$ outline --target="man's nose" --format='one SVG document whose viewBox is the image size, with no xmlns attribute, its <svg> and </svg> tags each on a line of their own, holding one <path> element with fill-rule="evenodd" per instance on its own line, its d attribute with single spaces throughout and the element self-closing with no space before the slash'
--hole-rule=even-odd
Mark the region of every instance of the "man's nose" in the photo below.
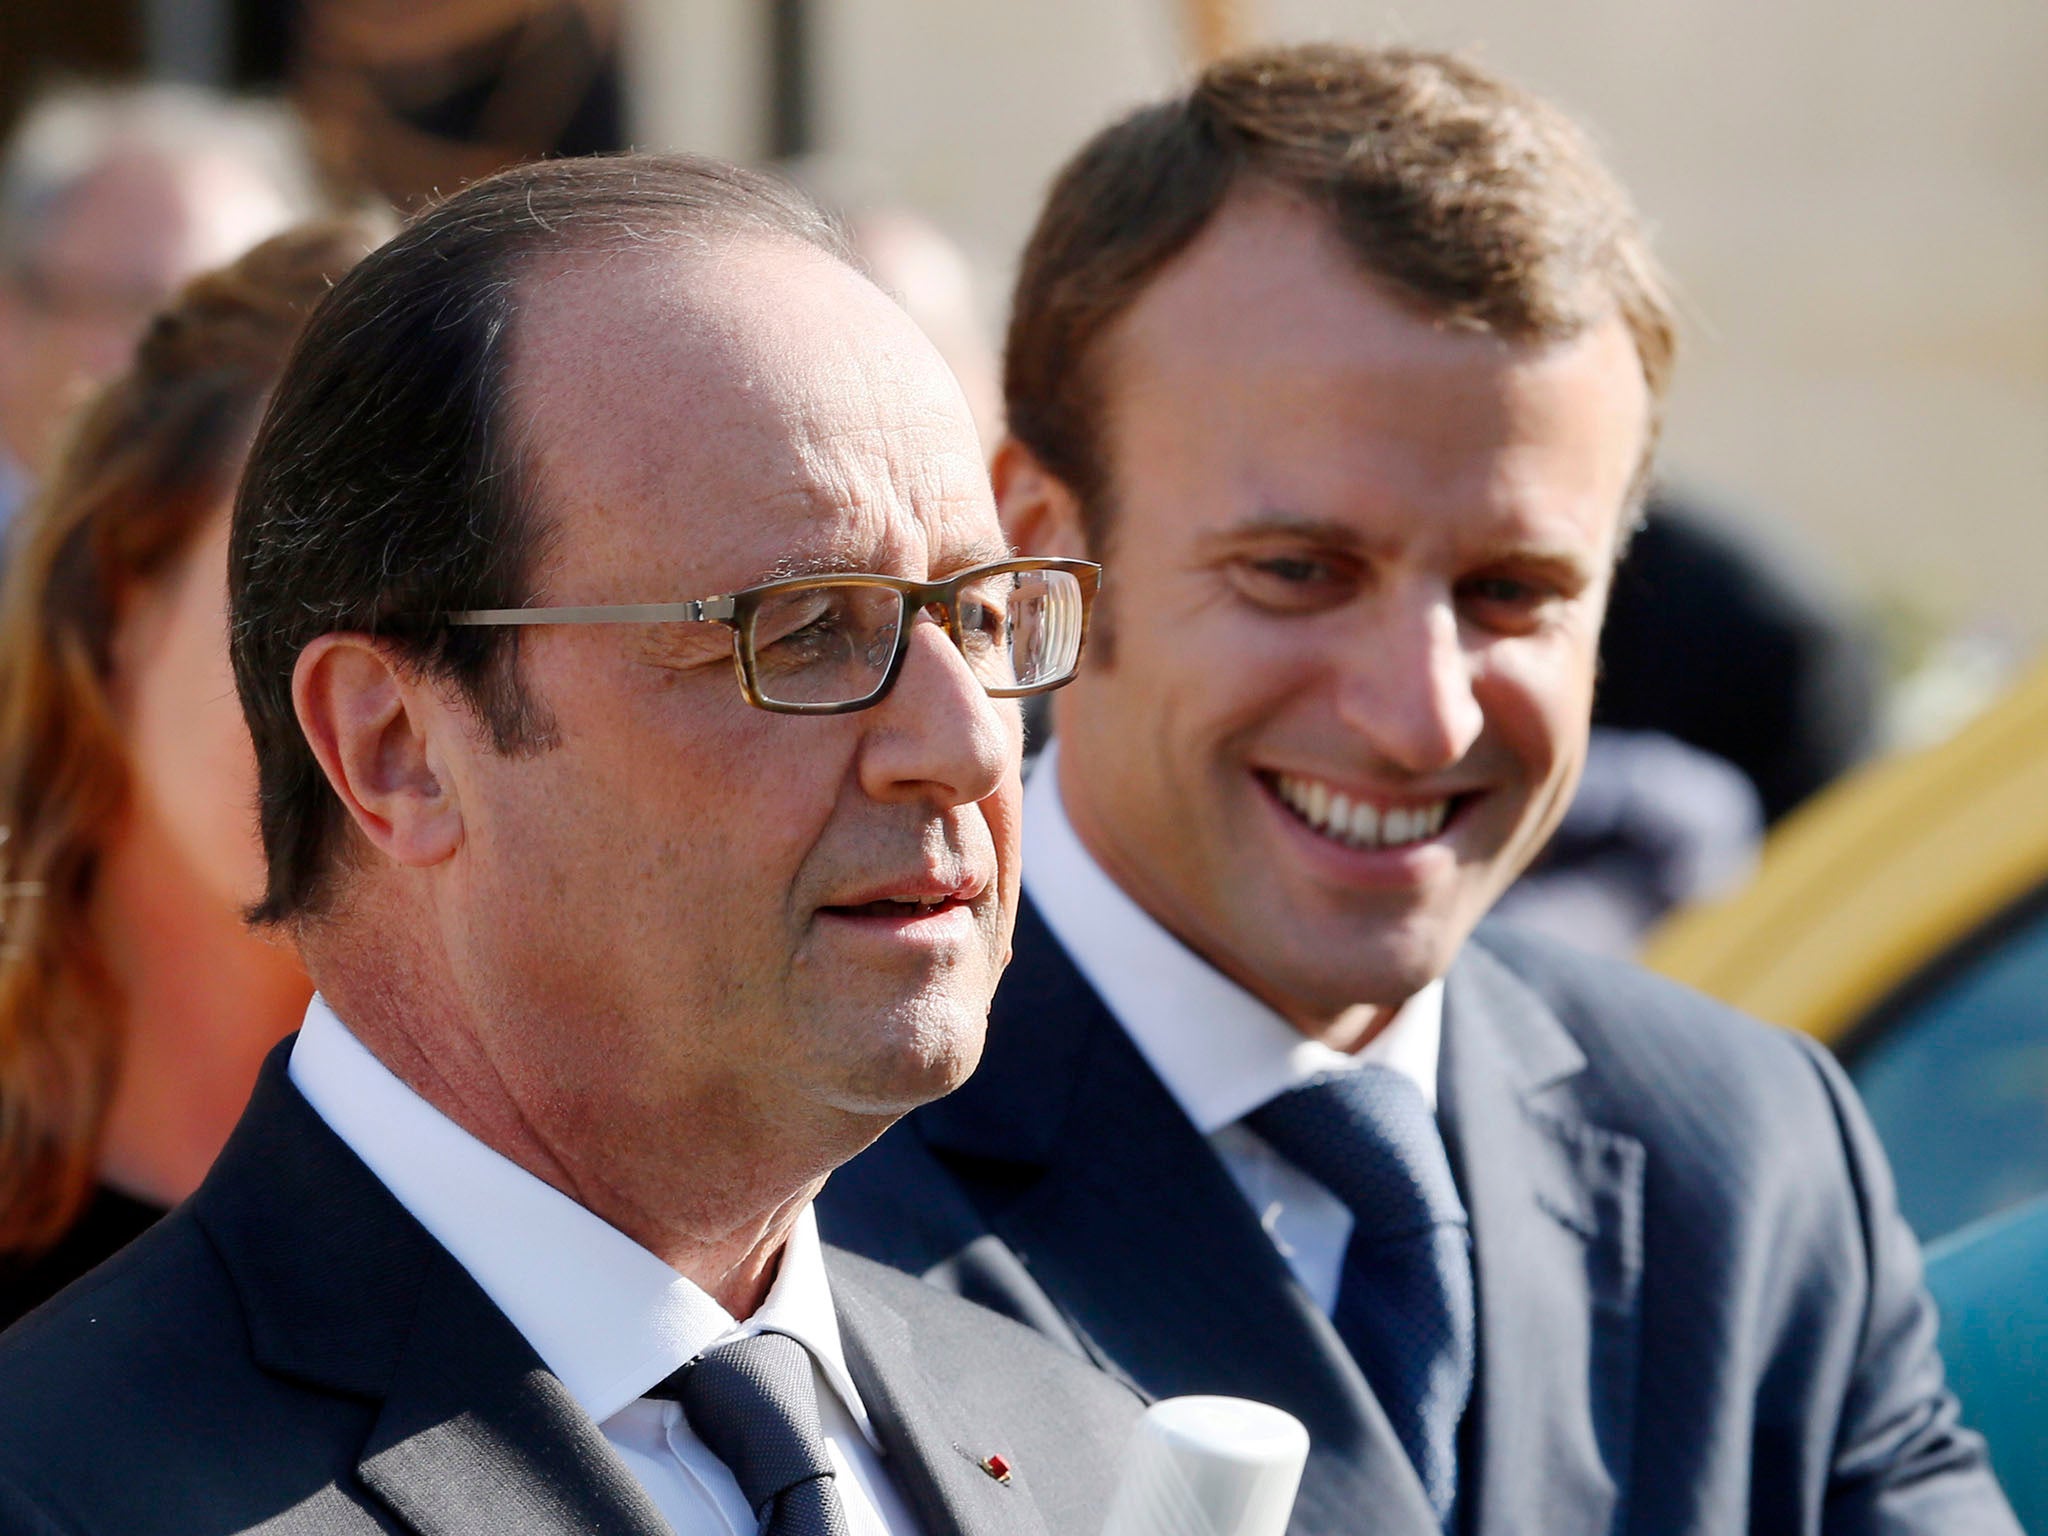
<svg viewBox="0 0 2048 1536">
<path fill-rule="evenodd" d="M 865 793 L 879 801 L 919 800 L 941 806 L 975 803 L 988 797 L 1020 766 L 1022 740 L 1021 721 L 1015 702 L 991 698 L 941 624 L 914 618 L 898 678 L 886 699 L 864 714 L 869 726 L 858 766 Z"/>
<path fill-rule="evenodd" d="M 1474 689 L 1474 660 L 1463 641 L 1455 609 L 1449 595 L 1387 594 L 1354 640 L 1337 678 L 1338 712 L 1344 724 L 1365 740 L 1372 752 L 1390 767 L 1412 776 L 1439 772 L 1461 761 L 1483 729 L 1483 710 Z"/>
</svg>

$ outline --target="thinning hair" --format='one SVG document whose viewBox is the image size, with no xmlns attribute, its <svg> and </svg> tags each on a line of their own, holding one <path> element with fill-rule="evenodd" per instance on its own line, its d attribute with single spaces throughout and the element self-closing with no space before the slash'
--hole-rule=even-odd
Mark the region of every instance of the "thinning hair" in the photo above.
<svg viewBox="0 0 2048 1536">
<path fill-rule="evenodd" d="M 299 653 L 320 634 L 344 631 L 383 636 L 405 664 L 454 686 L 502 753 L 535 753 L 550 745 L 551 718 L 518 676 L 516 630 L 419 622 L 416 616 L 524 605 L 551 527 L 520 454 L 518 425 L 507 401 L 509 355 L 523 273 L 541 257 L 666 248 L 685 253 L 738 239 L 801 243 L 860 269 L 835 222 L 788 185 L 764 174 L 692 155 L 630 155 L 531 163 L 480 181 L 424 212 L 338 286 L 297 347 L 258 435 L 237 503 L 230 547 L 231 660 L 256 751 L 267 889 L 251 918 L 271 924 L 321 915 L 349 849 L 346 811 L 315 759 L 295 716 L 291 682 Z"/>
<path fill-rule="evenodd" d="M 1134 112 L 1091 139 L 1059 173 L 1022 257 L 1006 344 L 1005 391 L 1009 431 L 1078 496 L 1090 549 L 1099 559 L 1109 546 L 1114 490 L 1103 442 L 1105 337 L 1151 282 L 1198 237 L 1230 197 L 1250 187 L 1274 189 L 1323 213 L 1364 272 L 1430 317 L 1515 340 L 1566 340 L 1618 313 L 1633 340 L 1651 396 L 1651 428 L 1631 496 L 1642 495 L 1673 365 L 1676 327 L 1665 284 L 1632 204 L 1579 128 L 1556 108 L 1455 54 L 1317 45 L 1251 51 L 1210 65 L 1184 94 Z"/>
</svg>

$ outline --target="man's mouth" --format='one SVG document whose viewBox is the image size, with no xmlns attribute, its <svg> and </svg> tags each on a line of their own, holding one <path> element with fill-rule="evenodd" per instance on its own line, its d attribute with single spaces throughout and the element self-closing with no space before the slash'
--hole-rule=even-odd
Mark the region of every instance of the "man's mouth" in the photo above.
<svg viewBox="0 0 2048 1536">
<path fill-rule="evenodd" d="M 848 905 L 828 906 L 824 910 L 840 916 L 860 918 L 913 918 L 931 915 L 952 907 L 968 905 L 957 895 L 936 895 L 900 898 L 885 897 Z"/>
<path fill-rule="evenodd" d="M 1294 816 L 1316 832 L 1347 847 L 1364 850 L 1396 849 L 1435 839 L 1468 796 L 1458 795 L 1394 806 L 1379 805 L 1361 797 L 1353 796 L 1322 780 L 1285 774 L 1264 774 L 1260 777 Z"/>
<path fill-rule="evenodd" d="M 915 923 L 947 916 L 957 911 L 971 911 L 991 888 L 993 878 L 976 872 L 934 871 L 877 882 L 842 893 L 849 899 L 819 907 L 820 913 L 842 919 L 881 920 L 895 924 Z"/>
</svg>

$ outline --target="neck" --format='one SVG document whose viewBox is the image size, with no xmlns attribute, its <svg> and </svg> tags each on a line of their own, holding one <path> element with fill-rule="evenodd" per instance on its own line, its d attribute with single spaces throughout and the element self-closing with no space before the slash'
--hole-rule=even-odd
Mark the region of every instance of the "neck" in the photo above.
<svg viewBox="0 0 2048 1536">
<path fill-rule="evenodd" d="M 196 1189 L 242 1111 L 266 1053 L 302 1019 L 311 988 L 294 953 L 249 931 L 239 915 L 189 876 L 173 850 L 139 826 L 124 829 L 103 854 L 93 897 L 92 922 L 121 998 L 123 1039 L 120 1075 L 104 1128 L 99 1167 L 104 1181 L 155 1204 L 174 1205 Z"/>
<path fill-rule="evenodd" d="M 391 934 L 432 931 L 414 912 L 411 925 L 377 922 L 366 940 L 359 925 L 322 924 L 306 933 L 307 958 L 323 996 L 357 1040 L 408 1088 L 470 1135 L 622 1232 L 742 1320 L 756 1312 L 773 1283 L 789 1234 L 833 1167 L 878 1135 L 888 1121 L 843 1115 L 830 1127 L 766 1124 L 743 1089 L 731 1083 L 677 1085 L 656 1116 L 647 1105 L 625 1106 L 594 1087 L 581 1093 L 571 1064 L 537 1071 L 519 1043 L 560 1036 L 559 1028 L 484 1028 L 428 941 L 395 947 Z M 352 894 L 366 910 L 377 910 L 359 886 Z M 626 1115 L 644 1116 L 646 1124 L 620 1125 Z"/>
</svg>

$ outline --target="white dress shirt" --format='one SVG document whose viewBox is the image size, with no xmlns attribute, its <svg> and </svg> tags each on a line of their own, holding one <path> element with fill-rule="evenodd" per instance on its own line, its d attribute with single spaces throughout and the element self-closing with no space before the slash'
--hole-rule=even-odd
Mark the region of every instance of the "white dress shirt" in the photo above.
<svg viewBox="0 0 2048 1536">
<path fill-rule="evenodd" d="M 679 1536 L 755 1536 L 757 1523 L 729 1470 L 697 1438 L 678 1404 L 641 1396 L 686 1362 L 719 1342 L 767 1330 L 789 1335 L 804 1345 L 814 1363 L 824 1436 L 853 1536 L 908 1536 L 920 1530 L 886 1472 L 863 1403 L 847 1369 L 813 1213 L 806 1207 L 791 1234 L 770 1292 L 752 1319 L 737 1321 L 706 1293 L 617 1229 L 470 1135 L 401 1082 L 359 1042 L 319 996 L 314 996 L 290 1060 L 289 1075 L 303 1096 L 402 1204 L 462 1264 L 594 1422 Z"/>
<path fill-rule="evenodd" d="M 1389 1067 L 1413 1078 L 1434 1110 L 1442 1023 L 1442 981 L 1415 993 L 1361 1051 L 1346 1054 L 1303 1036 L 1275 1012 L 1182 944 L 1115 884 L 1083 846 L 1068 820 L 1058 790 L 1058 744 L 1055 739 L 1040 757 L 1026 790 L 1023 826 L 1023 886 L 1051 931 L 1196 1128 L 1205 1135 L 1303 1287 L 1326 1314 L 1333 1313 L 1353 1217 L 1329 1190 L 1281 1156 L 1240 1121 L 1268 1100 L 1321 1074 L 1356 1070 L 1369 1063 Z"/>
</svg>

